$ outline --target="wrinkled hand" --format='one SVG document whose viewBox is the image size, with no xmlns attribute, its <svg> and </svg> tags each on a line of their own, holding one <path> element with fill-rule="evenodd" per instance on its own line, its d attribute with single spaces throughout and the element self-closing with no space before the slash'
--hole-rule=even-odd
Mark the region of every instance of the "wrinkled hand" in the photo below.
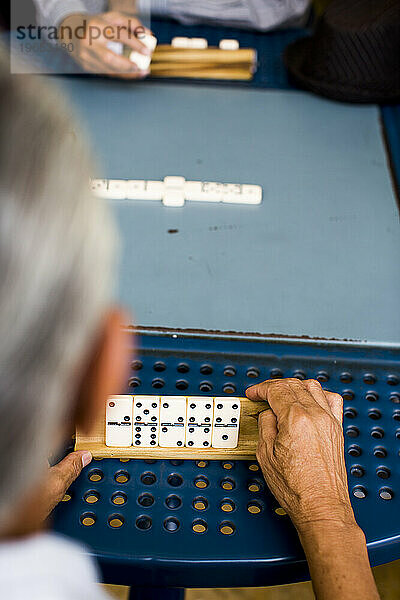
<svg viewBox="0 0 400 600">
<path fill-rule="evenodd" d="M 90 452 L 86 451 L 77 451 L 69 454 L 64 459 L 54 466 L 49 468 L 47 477 L 41 490 L 41 499 L 40 504 L 42 512 L 42 520 L 46 519 L 55 507 L 63 498 L 66 492 L 71 485 L 80 474 L 83 468 L 91 462 L 92 456 Z"/>
<path fill-rule="evenodd" d="M 134 50 L 147 56 L 152 53 L 140 40 L 140 36 L 144 33 L 151 34 L 149 30 L 142 26 L 141 22 L 134 17 L 115 11 L 112 11 L 95 15 L 76 14 L 66 17 L 59 27 L 62 42 L 67 44 L 71 42 L 73 49 L 71 54 L 74 58 L 86 71 L 98 74 L 127 79 L 133 79 L 142 78 L 148 75 L 149 71 L 142 71 L 125 56 L 117 54 L 107 47 L 108 42 L 113 41 L 120 42 Z M 86 21 L 86 33 L 83 37 L 83 25 Z M 73 34 L 71 40 L 69 27 Z"/>
<path fill-rule="evenodd" d="M 300 381 L 296 379 L 283 379 L 266 381 L 247 389 L 246 394 L 250 400 L 266 400 L 271 407 L 259 415 L 259 438 L 257 457 L 267 484 L 278 501 L 288 514 L 297 528 L 310 523 L 336 520 L 342 522 L 354 524 L 354 517 L 349 498 L 344 457 L 344 442 L 342 428 L 343 401 L 340 395 L 324 391 L 316 380 Z"/>
</svg>

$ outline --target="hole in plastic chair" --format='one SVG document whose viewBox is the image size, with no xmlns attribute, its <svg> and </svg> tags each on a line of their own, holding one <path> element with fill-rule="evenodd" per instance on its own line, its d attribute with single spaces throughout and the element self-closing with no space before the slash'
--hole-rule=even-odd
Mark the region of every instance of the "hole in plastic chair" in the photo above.
<svg viewBox="0 0 400 600">
<path fill-rule="evenodd" d="M 108 519 L 108 524 L 113 528 L 120 528 L 124 523 L 124 519 L 123 515 L 115 514 L 110 516 Z"/>
<path fill-rule="evenodd" d="M 258 514 L 262 512 L 263 508 L 261 503 L 253 500 L 254 501 L 249 502 L 247 506 L 247 509 L 249 513 L 254 514 Z"/>
<path fill-rule="evenodd" d="M 164 387 L 165 383 L 163 379 L 161 378 L 154 378 L 152 382 L 152 387 L 156 389 L 160 389 Z"/>
<path fill-rule="evenodd" d="M 373 437 L 375 439 L 382 439 L 384 436 L 384 431 L 383 429 L 378 427 L 374 427 L 371 431 L 371 437 Z"/>
<path fill-rule="evenodd" d="M 146 531 L 150 529 L 152 525 L 152 520 L 149 516 L 145 515 L 141 515 L 137 517 L 135 524 L 138 529 L 142 531 Z"/>
<path fill-rule="evenodd" d="M 192 503 L 194 509 L 199 511 L 203 511 L 207 509 L 208 507 L 208 502 L 206 498 L 199 496 L 195 498 L 194 499 Z"/>
<path fill-rule="evenodd" d="M 363 499 L 366 498 L 367 494 L 367 490 L 362 486 L 355 486 L 352 491 L 353 496 L 359 499 Z"/>
<path fill-rule="evenodd" d="M 283 378 L 283 372 L 281 369 L 277 368 L 273 368 L 270 372 L 270 378 L 273 379 L 279 379 Z"/>
<path fill-rule="evenodd" d="M 387 384 L 390 385 L 394 386 L 399 384 L 400 380 L 400 379 L 397 375 L 391 374 L 389 374 L 387 378 Z"/>
<path fill-rule="evenodd" d="M 187 373 L 190 371 L 190 368 L 188 364 L 186 363 L 179 363 L 177 367 L 177 371 L 182 374 Z"/>
<path fill-rule="evenodd" d="M 186 390 L 189 386 L 189 382 L 183 379 L 178 379 L 180 380 L 177 380 L 175 385 L 176 389 L 181 390 Z"/>
<path fill-rule="evenodd" d="M 223 392 L 227 394 L 231 394 L 236 392 L 236 387 L 234 383 L 228 382 L 223 385 Z"/>
<path fill-rule="evenodd" d="M 223 489 L 229 491 L 234 489 L 235 487 L 235 482 L 233 479 L 229 478 L 225 478 L 221 480 L 220 485 L 222 488 Z"/>
<path fill-rule="evenodd" d="M 80 520 L 81 524 L 87 527 L 93 526 L 95 523 L 97 518 L 95 514 L 93 513 L 85 512 L 87 513 L 82 514 L 80 518 Z"/>
<path fill-rule="evenodd" d="M 232 365 L 226 365 L 223 372 L 224 376 L 229 377 L 234 377 L 236 374 L 236 368 Z"/>
<path fill-rule="evenodd" d="M 99 469 L 91 469 L 88 474 L 88 479 L 92 482 L 101 482 L 104 477 L 104 476 L 103 472 Z"/>
<path fill-rule="evenodd" d="M 170 494 L 165 500 L 165 503 L 168 508 L 172 510 L 174 510 L 180 508 L 182 504 L 182 499 L 178 496 L 174 494 Z"/>
<path fill-rule="evenodd" d="M 343 383 L 351 383 L 353 379 L 351 373 L 347 372 L 342 372 L 340 376 L 340 381 Z"/>
<path fill-rule="evenodd" d="M 364 383 L 368 384 L 369 385 L 373 385 L 376 383 L 377 379 L 377 377 L 372 373 L 366 373 L 365 375 L 364 373 L 363 379 Z"/>
<path fill-rule="evenodd" d="M 156 482 L 156 478 L 157 479 L 155 474 L 151 472 L 146 472 L 142 474 L 140 478 L 142 483 L 145 485 L 152 485 Z"/>
<path fill-rule="evenodd" d="M 114 478 L 117 483 L 122 484 L 126 483 L 129 481 L 130 477 L 129 473 L 126 471 L 125 471 L 122 470 L 115 473 Z"/>
<path fill-rule="evenodd" d="M 179 528 L 180 527 L 180 523 L 178 519 L 174 517 L 167 517 L 164 521 L 164 527 L 168 532 L 172 533 L 176 532 Z"/>
<path fill-rule="evenodd" d="M 131 364 L 131 369 L 135 371 L 138 371 L 142 369 L 143 368 L 143 364 L 142 361 L 138 360 L 134 360 Z"/>
<path fill-rule="evenodd" d="M 213 387 L 212 383 L 208 381 L 204 381 L 199 384 L 199 390 L 203 392 L 208 392 L 212 391 Z"/>
<path fill-rule="evenodd" d="M 235 526 L 232 522 L 228 521 L 224 521 L 220 524 L 219 528 L 220 532 L 224 535 L 232 535 L 235 531 Z"/>
<path fill-rule="evenodd" d="M 127 501 L 127 495 L 122 492 L 115 492 L 111 497 L 111 502 L 115 505 L 120 506 L 124 505 Z"/>
<path fill-rule="evenodd" d="M 254 493 L 259 492 L 263 489 L 263 485 L 261 481 L 259 480 L 251 480 L 248 484 L 248 489 L 249 491 Z"/>
<path fill-rule="evenodd" d="M 220 504 L 220 509 L 224 512 L 233 512 L 235 509 L 235 504 L 231 499 L 227 498 L 226 498 L 222 500 Z"/>
<path fill-rule="evenodd" d="M 209 486 L 209 482 L 207 478 L 203 476 L 198 476 L 200 477 L 196 477 L 194 481 L 194 485 L 199 489 L 204 489 L 208 487 Z"/>
<path fill-rule="evenodd" d="M 129 386 L 135 388 L 140 386 L 141 385 L 141 381 L 140 378 L 136 377 L 132 377 L 134 378 L 130 378 L 128 384 Z"/>
<path fill-rule="evenodd" d="M 84 494 L 84 498 L 85 502 L 89 504 L 93 504 L 97 502 L 100 498 L 100 494 L 97 491 L 91 490 L 89 491 L 88 491 Z"/>
<path fill-rule="evenodd" d="M 210 461 L 204 460 L 197 460 L 196 462 L 196 466 L 199 468 L 204 468 L 208 466 L 209 462 Z"/>
<path fill-rule="evenodd" d="M 193 521 L 192 526 L 192 530 L 196 533 L 204 533 L 206 532 L 208 527 L 207 522 L 201 519 L 197 519 Z"/>
<path fill-rule="evenodd" d="M 213 373 L 213 369 L 212 365 L 205 363 L 200 366 L 200 373 L 204 375 L 209 375 Z"/>
<path fill-rule="evenodd" d="M 256 378 L 260 376 L 260 372 L 258 368 L 254 367 L 249 367 L 247 370 L 246 374 L 248 378 Z"/>
<path fill-rule="evenodd" d="M 390 488 L 384 487 L 386 488 L 381 488 L 379 491 L 379 496 L 384 500 L 392 500 L 394 496 L 394 492 Z"/>
<path fill-rule="evenodd" d="M 153 495 L 149 493 L 144 493 L 139 496 L 137 500 L 139 505 L 143 507 L 149 507 L 153 505 L 155 500 L 154 499 Z"/>
<path fill-rule="evenodd" d="M 166 370 L 166 364 L 162 361 L 156 361 L 153 366 L 153 370 L 157 372 L 162 372 Z"/>
<path fill-rule="evenodd" d="M 181 475 L 174 473 L 172 474 L 170 474 L 167 479 L 168 484 L 173 487 L 178 487 L 182 485 L 183 483 L 183 479 Z"/>
</svg>

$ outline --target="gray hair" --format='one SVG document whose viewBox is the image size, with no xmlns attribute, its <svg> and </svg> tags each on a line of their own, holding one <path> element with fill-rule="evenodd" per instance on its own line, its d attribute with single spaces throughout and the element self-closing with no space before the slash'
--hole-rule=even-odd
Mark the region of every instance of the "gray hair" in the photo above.
<svg viewBox="0 0 400 600">
<path fill-rule="evenodd" d="M 114 266 L 115 231 L 106 206 L 89 193 L 90 155 L 78 132 L 78 125 L 71 117 L 60 92 L 52 88 L 42 78 L 29 76 L 10 76 L 7 61 L 0 47 L 0 532 L 10 517 L 12 508 L 39 479 L 62 426 L 67 423 L 73 409 L 72 400 L 77 391 L 80 370 L 109 304 Z"/>
</svg>

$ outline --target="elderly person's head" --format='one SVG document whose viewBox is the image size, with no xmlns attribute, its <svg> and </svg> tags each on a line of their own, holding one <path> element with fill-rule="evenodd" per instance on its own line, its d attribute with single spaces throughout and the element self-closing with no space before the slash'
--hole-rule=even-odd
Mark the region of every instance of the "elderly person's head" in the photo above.
<svg viewBox="0 0 400 600">
<path fill-rule="evenodd" d="M 101 408 L 105 398 L 121 380 L 123 342 L 118 311 L 110 311 L 111 282 L 114 269 L 114 231 L 106 207 L 89 193 L 89 156 L 75 122 L 70 117 L 61 93 L 49 88 L 47 82 L 39 78 L 9 75 L 9 64 L 3 53 L 0 57 L 0 536 L 8 528 L 19 507 L 41 483 L 49 456 L 77 423 L 87 429 Z"/>
</svg>

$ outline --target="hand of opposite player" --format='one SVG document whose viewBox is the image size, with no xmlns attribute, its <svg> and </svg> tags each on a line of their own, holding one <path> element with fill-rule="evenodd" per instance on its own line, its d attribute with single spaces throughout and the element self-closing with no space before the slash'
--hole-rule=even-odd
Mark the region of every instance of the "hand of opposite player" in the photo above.
<svg viewBox="0 0 400 600">
<path fill-rule="evenodd" d="M 271 408 L 259 415 L 259 438 L 257 457 L 265 479 L 272 492 L 298 529 L 312 523 L 328 521 L 355 524 L 354 516 L 350 502 L 344 458 L 344 443 L 342 429 L 342 418 L 343 402 L 340 395 L 323 391 L 319 383 L 313 380 L 282 379 L 266 381 L 247 389 L 246 394 L 250 400 L 266 400 Z"/>
<path fill-rule="evenodd" d="M 127 79 L 135 79 L 142 78 L 148 75 L 149 71 L 142 71 L 125 56 L 119 55 L 107 47 L 108 42 L 119 42 L 144 55 L 148 56 L 152 53 L 140 40 L 141 35 L 152 33 L 141 25 L 139 20 L 132 16 L 115 11 L 95 15 L 77 14 L 67 16 L 59 27 L 60 41 L 67 45 L 70 43 L 72 47 L 72 56 L 86 71 L 102 75 Z"/>
</svg>

